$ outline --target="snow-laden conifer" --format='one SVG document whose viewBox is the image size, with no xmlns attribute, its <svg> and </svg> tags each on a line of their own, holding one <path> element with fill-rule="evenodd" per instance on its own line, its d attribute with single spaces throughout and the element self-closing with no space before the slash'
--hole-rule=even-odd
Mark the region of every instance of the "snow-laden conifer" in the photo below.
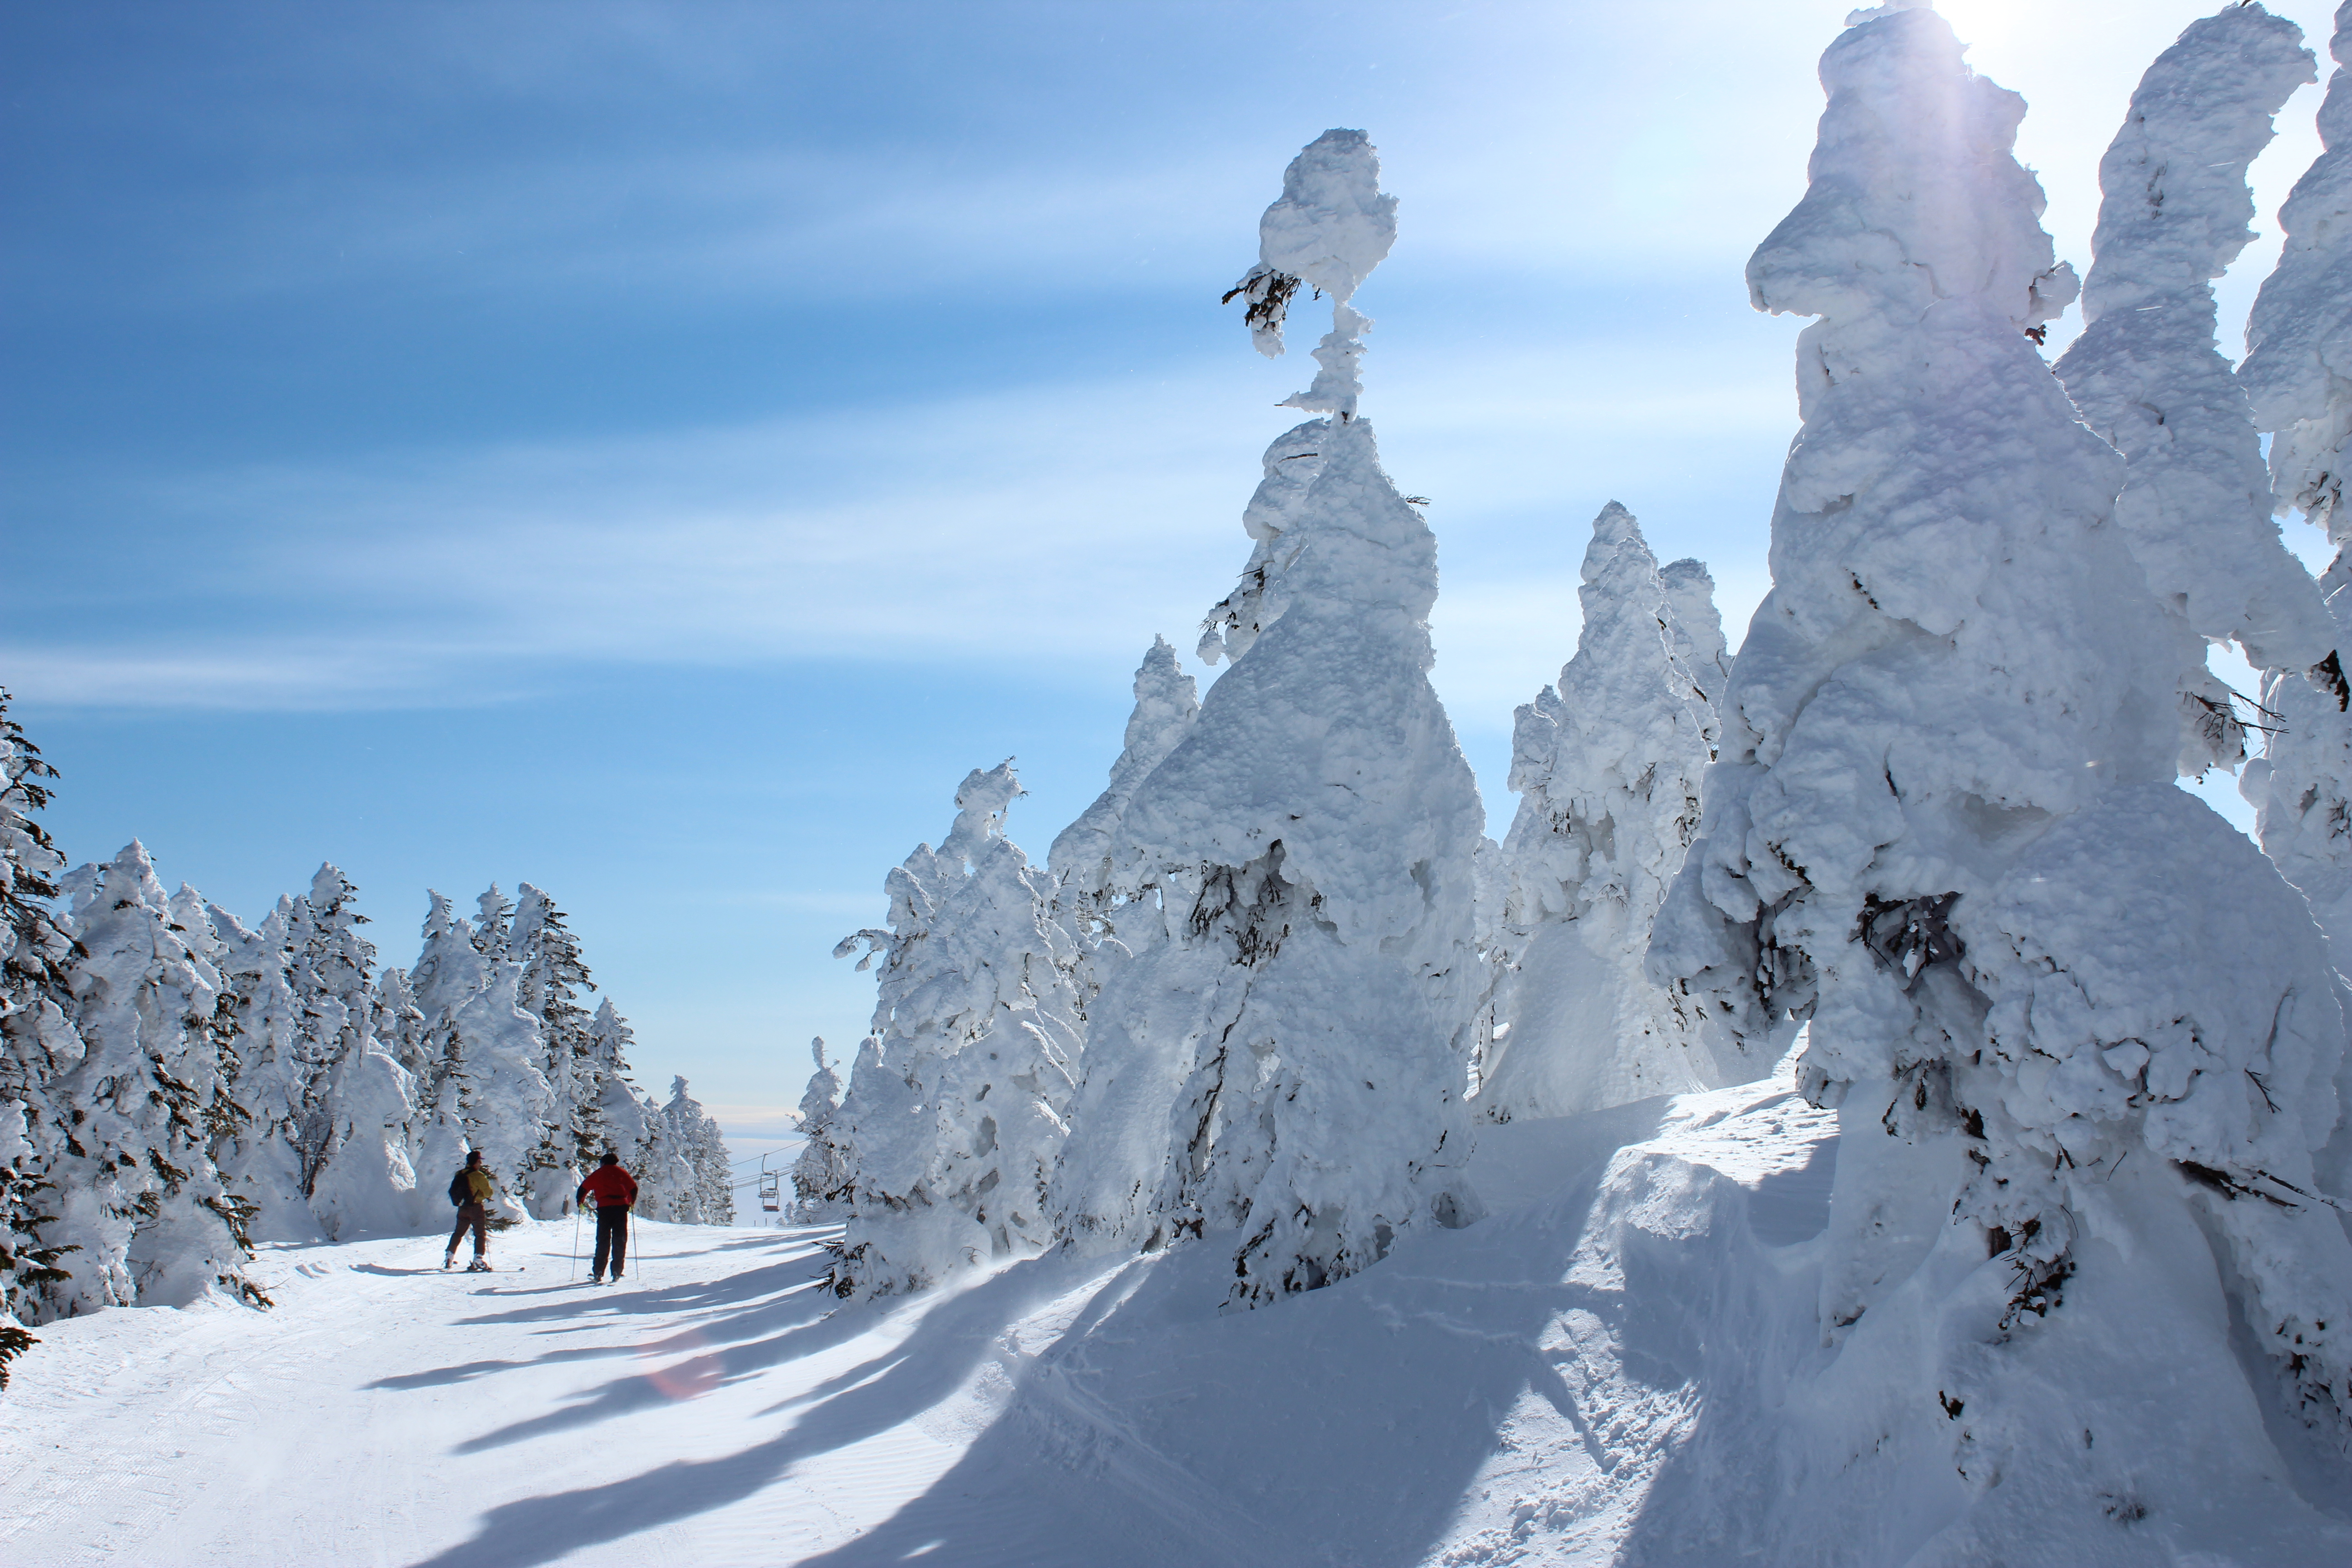
<svg viewBox="0 0 2352 1568">
<path fill-rule="evenodd" d="M 603 1090 L 593 1058 L 590 1013 L 581 1003 L 581 993 L 596 989 L 565 916 L 544 892 L 526 882 L 521 884 L 505 951 L 522 966 L 518 993 L 520 1005 L 539 1023 L 544 1054 L 541 1065 L 553 1096 L 553 1115 L 532 1158 L 530 1206 L 539 1215 L 563 1214 L 584 1170 L 594 1166 L 609 1137 L 603 1112 Z"/>
<path fill-rule="evenodd" d="M 843 1082 L 827 1058 L 824 1037 L 815 1037 L 811 1047 L 814 1068 L 798 1107 L 800 1114 L 799 1129 L 805 1141 L 793 1172 L 795 1198 L 793 1214 L 804 1224 L 834 1223 L 842 1217 L 842 1205 L 847 1194 L 849 1166 L 842 1147 L 835 1142 L 834 1123 L 843 1098 Z"/>
<path fill-rule="evenodd" d="M 299 1136 L 310 1111 L 308 1102 L 312 1070 L 302 1056 L 302 1011 L 292 981 L 293 955 L 289 924 L 295 914 L 294 900 L 283 897 L 257 928 L 249 931 L 229 912 L 214 905 L 207 913 L 223 946 L 218 966 L 236 1035 L 236 1070 L 229 1089 L 239 1114 L 215 1144 L 215 1162 L 228 1185 L 254 1205 L 247 1234 L 257 1242 L 310 1242 L 324 1236 L 310 1208 Z"/>
<path fill-rule="evenodd" d="M 1598 515 L 1583 563 L 1579 647 L 1553 686 L 1517 710 L 1510 785 L 1522 798 L 1502 848 L 1504 903 L 1495 947 L 1494 1035 L 1481 1059 L 1475 1109 L 1489 1121 L 1565 1115 L 1723 1082 L 1702 1018 L 1646 973 L 1651 923 L 1699 825 L 1701 776 L 1715 751 L 1722 632 L 1711 598 L 1691 591 L 1706 575 L 1696 563 L 1679 563 L 1675 603 L 1633 515 L 1613 501 Z"/>
<path fill-rule="evenodd" d="M 731 1167 L 722 1132 L 718 1124 L 689 1094 L 685 1077 L 674 1077 L 671 1099 L 661 1111 L 675 1146 L 693 1174 L 693 1190 L 677 1203 L 682 1222 L 709 1225 L 731 1225 L 734 1219 Z"/>
<path fill-rule="evenodd" d="M 635 1212 L 646 1219 L 684 1223 L 687 1218 L 680 1206 L 696 1192 L 698 1175 L 681 1151 L 659 1104 L 641 1090 L 631 1079 L 628 1054 L 634 1044 L 634 1032 L 609 998 L 603 999 L 589 1026 L 591 1080 L 598 1086 L 602 1131 L 607 1145 L 640 1184 Z"/>
<path fill-rule="evenodd" d="M 1206 698 L 1188 734 L 1133 793 L 1112 846 L 1112 883 L 1130 921 L 1158 921 L 1160 933 L 1111 977 L 1092 1011 L 1084 1081 L 1056 1193 L 1061 1228 L 1083 1247 L 1147 1247 L 1212 1233 L 1234 1254 L 1235 1300 L 1253 1302 L 1328 1282 L 1370 1264 L 1408 1228 L 1464 1221 L 1475 1211 L 1459 1165 L 1466 1152 L 1463 1098 L 1476 998 L 1473 874 L 1483 817 L 1475 784 L 1428 679 L 1435 545 L 1423 520 L 1381 473 L 1370 426 L 1354 417 L 1362 319 L 1346 301 L 1389 246 L 1394 204 L 1377 191 L 1377 156 L 1360 132 L 1331 131 L 1302 153 L 1262 229 L 1261 276 L 1304 275 L 1335 297 L 1334 329 L 1316 353 L 1320 374 L 1293 405 L 1328 414 L 1276 438 L 1252 512 L 1279 516 L 1279 530 L 1254 526 L 1251 634 Z"/>
<path fill-rule="evenodd" d="M 2260 291 L 2247 327 L 2248 354 L 2237 372 L 2259 429 L 2272 436 L 2269 462 L 2276 502 L 2326 530 L 2337 552 L 2321 579 L 2337 648 L 2352 644 L 2352 596 L 2341 591 L 2352 579 L 2352 512 L 2342 506 L 2343 481 L 2352 445 L 2352 3 L 2338 8 L 2329 51 L 2337 63 L 2317 117 L 2323 152 L 2295 185 L 2278 217 L 2285 237 L 2279 263 Z M 2275 716 L 2262 755 L 2244 771 L 2241 791 L 2255 807 L 2262 845 L 2284 875 L 2305 895 L 2341 966 L 2352 946 L 2352 723 L 2341 694 L 2283 670 L 2265 680 L 2263 703 Z"/>
<path fill-rule="evenodd" d="M 1098 910 L 1109 898 L 1111 851 L 1119 822 L 1135 790 L 1191 729 L 1199 710 L 1196 682 L 1184 672 L 1172 648 L 1163 637 L 1157 637 L 1136 671 L 1132 689 L 1135 701 L 1125 730 L 1121 753 L 1113 764 L 1105 790 L 1053 842 L 1047 863 L 1066 903 Z"/>
<path fill-rule="evenodd" d="M 2194 1374 L 2239 1379 L 2219 1300 L 2226 1289 L 2305 1413 L 2332 1423 L 2347 1399 L 2343 1302 L 2352 1291 L 2352 1253 L 2334 1215 L 2311 1201 L 2313 1154 L 2332 1131 L 2345 1021 L 2315 931 L 2267 861 L 2171 781 L 2179 738 L 2173 632 L 2110 516 L 2124 462 L 2085 430 L 2024 333 L 2060 310 L 2072 289 L 2038 224 L 2042 193 L 2010 153 L 2022 102 L 1967 69 L 1949 27 L 1929 9 L 1862 11 L 1822 58 L 1825 110 L 1806 196 L 1748 264 L 1758 307 L 1821 317 L 1799 339 L 1800 415 L 1772 527 L 1773 584 L 1735 665 L 1703 830 L 1661 916 L 1653 958 L 1753 1038 L 1790 1013 L 1812 1018 L 1799 1082 L 1843 1121 L 1821 1304 L 1827 1342 L 1933 1359 L 1964 1477 L 2063 1472 L 2080 1461 L 2079 1391 L 2061 1374 L 2128 1339 L 2131 1305 L 2071 1306 L 2082 1280 L 2123 1249 L 2179 1244 L 2194 1205 L 2227 1261 L 2219 1276 L 2203 1247 L 2179 1254 L 2179 1287 L 2212 1327 L 2211 1359 Z M 2069 1335 L 2081 1355 L 2024 1359 L 2006 1342 L 2028 1332 Z M 2062 1506 L 2011 1491 L 2011 1509 Z M 2163 1446 L 2147 1421 L 2127 1440 Z"/>
<path fill-rule="evenodd" d="M 1134 791 L 1189 731 L 1198 712 L 1197 687 L 1163 637 L 1157 637 L 1135 674 L 1134 700 L 1121 748 L 1102 794 L 1055 839 L 1047 861 L 1056 889 L 1056 912 L 1075 945 L 1073 977 L 1081 1008 L 1090 1007 L 1109 969 L 1132 953 L 1132 943 L 1150 938 L 1150 921 L 1123 931 L 1112 882 L 1110 855 L 1120 819 Z"/>
<path fill-rule="evenodd" d="M 410 975 L 418 1008 L 428 1020 L 428 1037 L 438 1053 L 437 1085 L 416 1139 L 422 1191 L 436 1194 L 468 1150 L 480 1149 L 499 1187 L 503 1217 L 525 1218 L 532 1189 L 533 1162 L 554 1116 L 554 1093 L 542 1068 L 543 1047 L 537 1021 L 517 1005 L 523 966 L 504 956 L 503 940 L 487 944 L 441 894 L 430 892 L 424 948 Z M 502 924 L 507 905 L 493 887 L 482 907 Z M 561 1204 L 536 1217 L 556 1217 Z"/>
<path fill-rule="evenodd" d="M 887 878 L 892 929 L 860 932 L 836 950 L 843 956 L 862 940 L 882 955 L 872 1049 L 863 1050 L 836 1121 L 850 1176 L 845 1232 L 834 1285 L 841 1294 L 872 1295 L 924 1289 L 971 1265 L 1040 1250 L 1053 1238 L 1045 1188 L 1065 1137 L 1081 1039 L 1070 938 L 1052 915 L 1053 880 L 1003 834 L 1003 813 L 1021 789 L 1010 763 L 969 773 L 956 794 L 958 816 L 938 852 L 922 844 Z"/>
<path fill-rule="evenodd" d="M 69 1122 L 56 1096 L 63 1076 L 81 1059 L 85 1047 L 72 1023 L 71 968 L 77 946 L 54 908 L 64 859 L 37 816 L 49 804 L 48 780 L 56 774 L 8 711 L 9 693 L 0 687 L 0 1388 L 5 1388 L 8 1362 L 32 1342 L 20 1325 L 52 1317 L 70 1276 L 69 1243 L 50 1234 L 58 1217 L 57 1181 Z"/>
<path fill-rule="evenodd" d="M 217 1288 L 258 1305 L 268 1301 L 243 1272 L 251 1254 L 243 1228 L 251 1208 L 224 1185 L 211 1155 L 214 1139 L 232 1117 L 215 1034 L 220 976 L 173 931 L 168 900 L 142 845 L 135 840 L 84 886 L 71 919 L 81 951 L 71 968 L 77 1026 L 87 1054 L 63 1079 L 58 1097 L 70 1121 L 58 1173 L 59 1222 L 55 1239 L 79 1248 L 74 1278 L 60 1289 L 68 1310 L 134 1304 L 186 1305 Z"/>
<path fill-rule="evenodd" d="M 302 1074 L 300 1113 L 293 1126 L 305 1196 L 314 1194 L 320 1175 L 337 1152 L 337 1135 L 350 1121 L 339 1115 L 330 1098 L 346 1066 L 373 1047 L 375 948 L 357 929 L 369 921 L 357 909 L 357 891 L 338 868 L 328 862 L 315 874 L 309 893 L 292 903 L 289 929 L 290 959 L 289 979 L 297 1006 L 295 1056 Z"/>
<path fill-rule="evenodd" d="M 2099 169 L 2104 199 L 2081 303 L 2087 327 L 2055 367 L 2084 422 L 2127 459 L 2115 517 L 2173 626 L 2184 726 L 2180 772 L 2193 774 L 2243 760 L 2242 728 L 2227 689 L 2206 668 L 2206 640 L 2237 643 L 2255 668 L 2305 670 L 2331 658 L 2335 634 L 2310 575 L 2286 550 L 2272 515 L 2271 490 L 2245 395 L 2214 342 L 2217 307 L 2210 284 L 2252 237 L 2246 168 L 2273 136 L 2273 115 L 2314 72 L 2298 27 L 2255 6 L 2234 6 L 2192 24 L 2144 75 Z"/>
</svg>

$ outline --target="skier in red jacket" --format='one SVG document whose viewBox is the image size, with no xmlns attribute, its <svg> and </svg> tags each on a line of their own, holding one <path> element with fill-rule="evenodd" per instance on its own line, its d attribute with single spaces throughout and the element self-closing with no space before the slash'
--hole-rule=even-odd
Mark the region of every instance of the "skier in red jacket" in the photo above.
<svg viewBox="0 0 2352 1568">
<path fill-rule="evenodd" d="M 593 1200 L 597 1220 L 595 1243 L 590 1284 L 605 1283 L 609 1258 L 609 1279 L 617 1279 L 625 1268 L 628 1216 L 638 1193 L 638 1184 L 620 1166 L 617 1153 L 607 1150 L 598 1168 L 580 1184 L 575 1200 L 583 1203 Z"/>
</svg>

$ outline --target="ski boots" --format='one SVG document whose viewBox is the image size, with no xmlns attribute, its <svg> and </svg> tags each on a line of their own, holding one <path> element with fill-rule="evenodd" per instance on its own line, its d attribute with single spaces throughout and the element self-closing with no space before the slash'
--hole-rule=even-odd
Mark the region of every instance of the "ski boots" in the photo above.
<svg viewBox="0 0 2352 1568">
<path fill-rule="evenodd" d="M 483 1258 L 478 1257 L 467 1266 L 467 1272 L 494 1272 L 491 1265 Z"/>
</svg>

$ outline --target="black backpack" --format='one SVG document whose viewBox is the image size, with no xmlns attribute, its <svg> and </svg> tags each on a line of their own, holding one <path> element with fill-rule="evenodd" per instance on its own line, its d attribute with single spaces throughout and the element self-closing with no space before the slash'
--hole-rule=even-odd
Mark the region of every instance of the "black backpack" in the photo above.
<svg viewBox="0 0 2352 1568">
<path fill-rule="evenodd" d="M 467 1172 L 466 1167 L 460 1167 L 452 1179 L 448 1190 L 449 1200 L 454 1205 L 462 1207 L 469 1198 L 466 1179 Z"/>
</svg>

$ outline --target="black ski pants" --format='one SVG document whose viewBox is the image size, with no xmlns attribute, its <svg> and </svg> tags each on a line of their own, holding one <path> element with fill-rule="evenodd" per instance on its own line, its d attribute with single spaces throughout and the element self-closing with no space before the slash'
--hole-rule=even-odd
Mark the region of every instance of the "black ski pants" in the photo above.
<svg viewBox="0 0 2352 1568">
<path fill-rule="evenodd" d="M 606 1276 L 609 1259 L 609 1276 L 617 1278 L 625 1268 L 629 1209 L 625 1205 L 611 1205 L 596 1208 L 596 1232 L 592 1274 Z"/>
</svg>

